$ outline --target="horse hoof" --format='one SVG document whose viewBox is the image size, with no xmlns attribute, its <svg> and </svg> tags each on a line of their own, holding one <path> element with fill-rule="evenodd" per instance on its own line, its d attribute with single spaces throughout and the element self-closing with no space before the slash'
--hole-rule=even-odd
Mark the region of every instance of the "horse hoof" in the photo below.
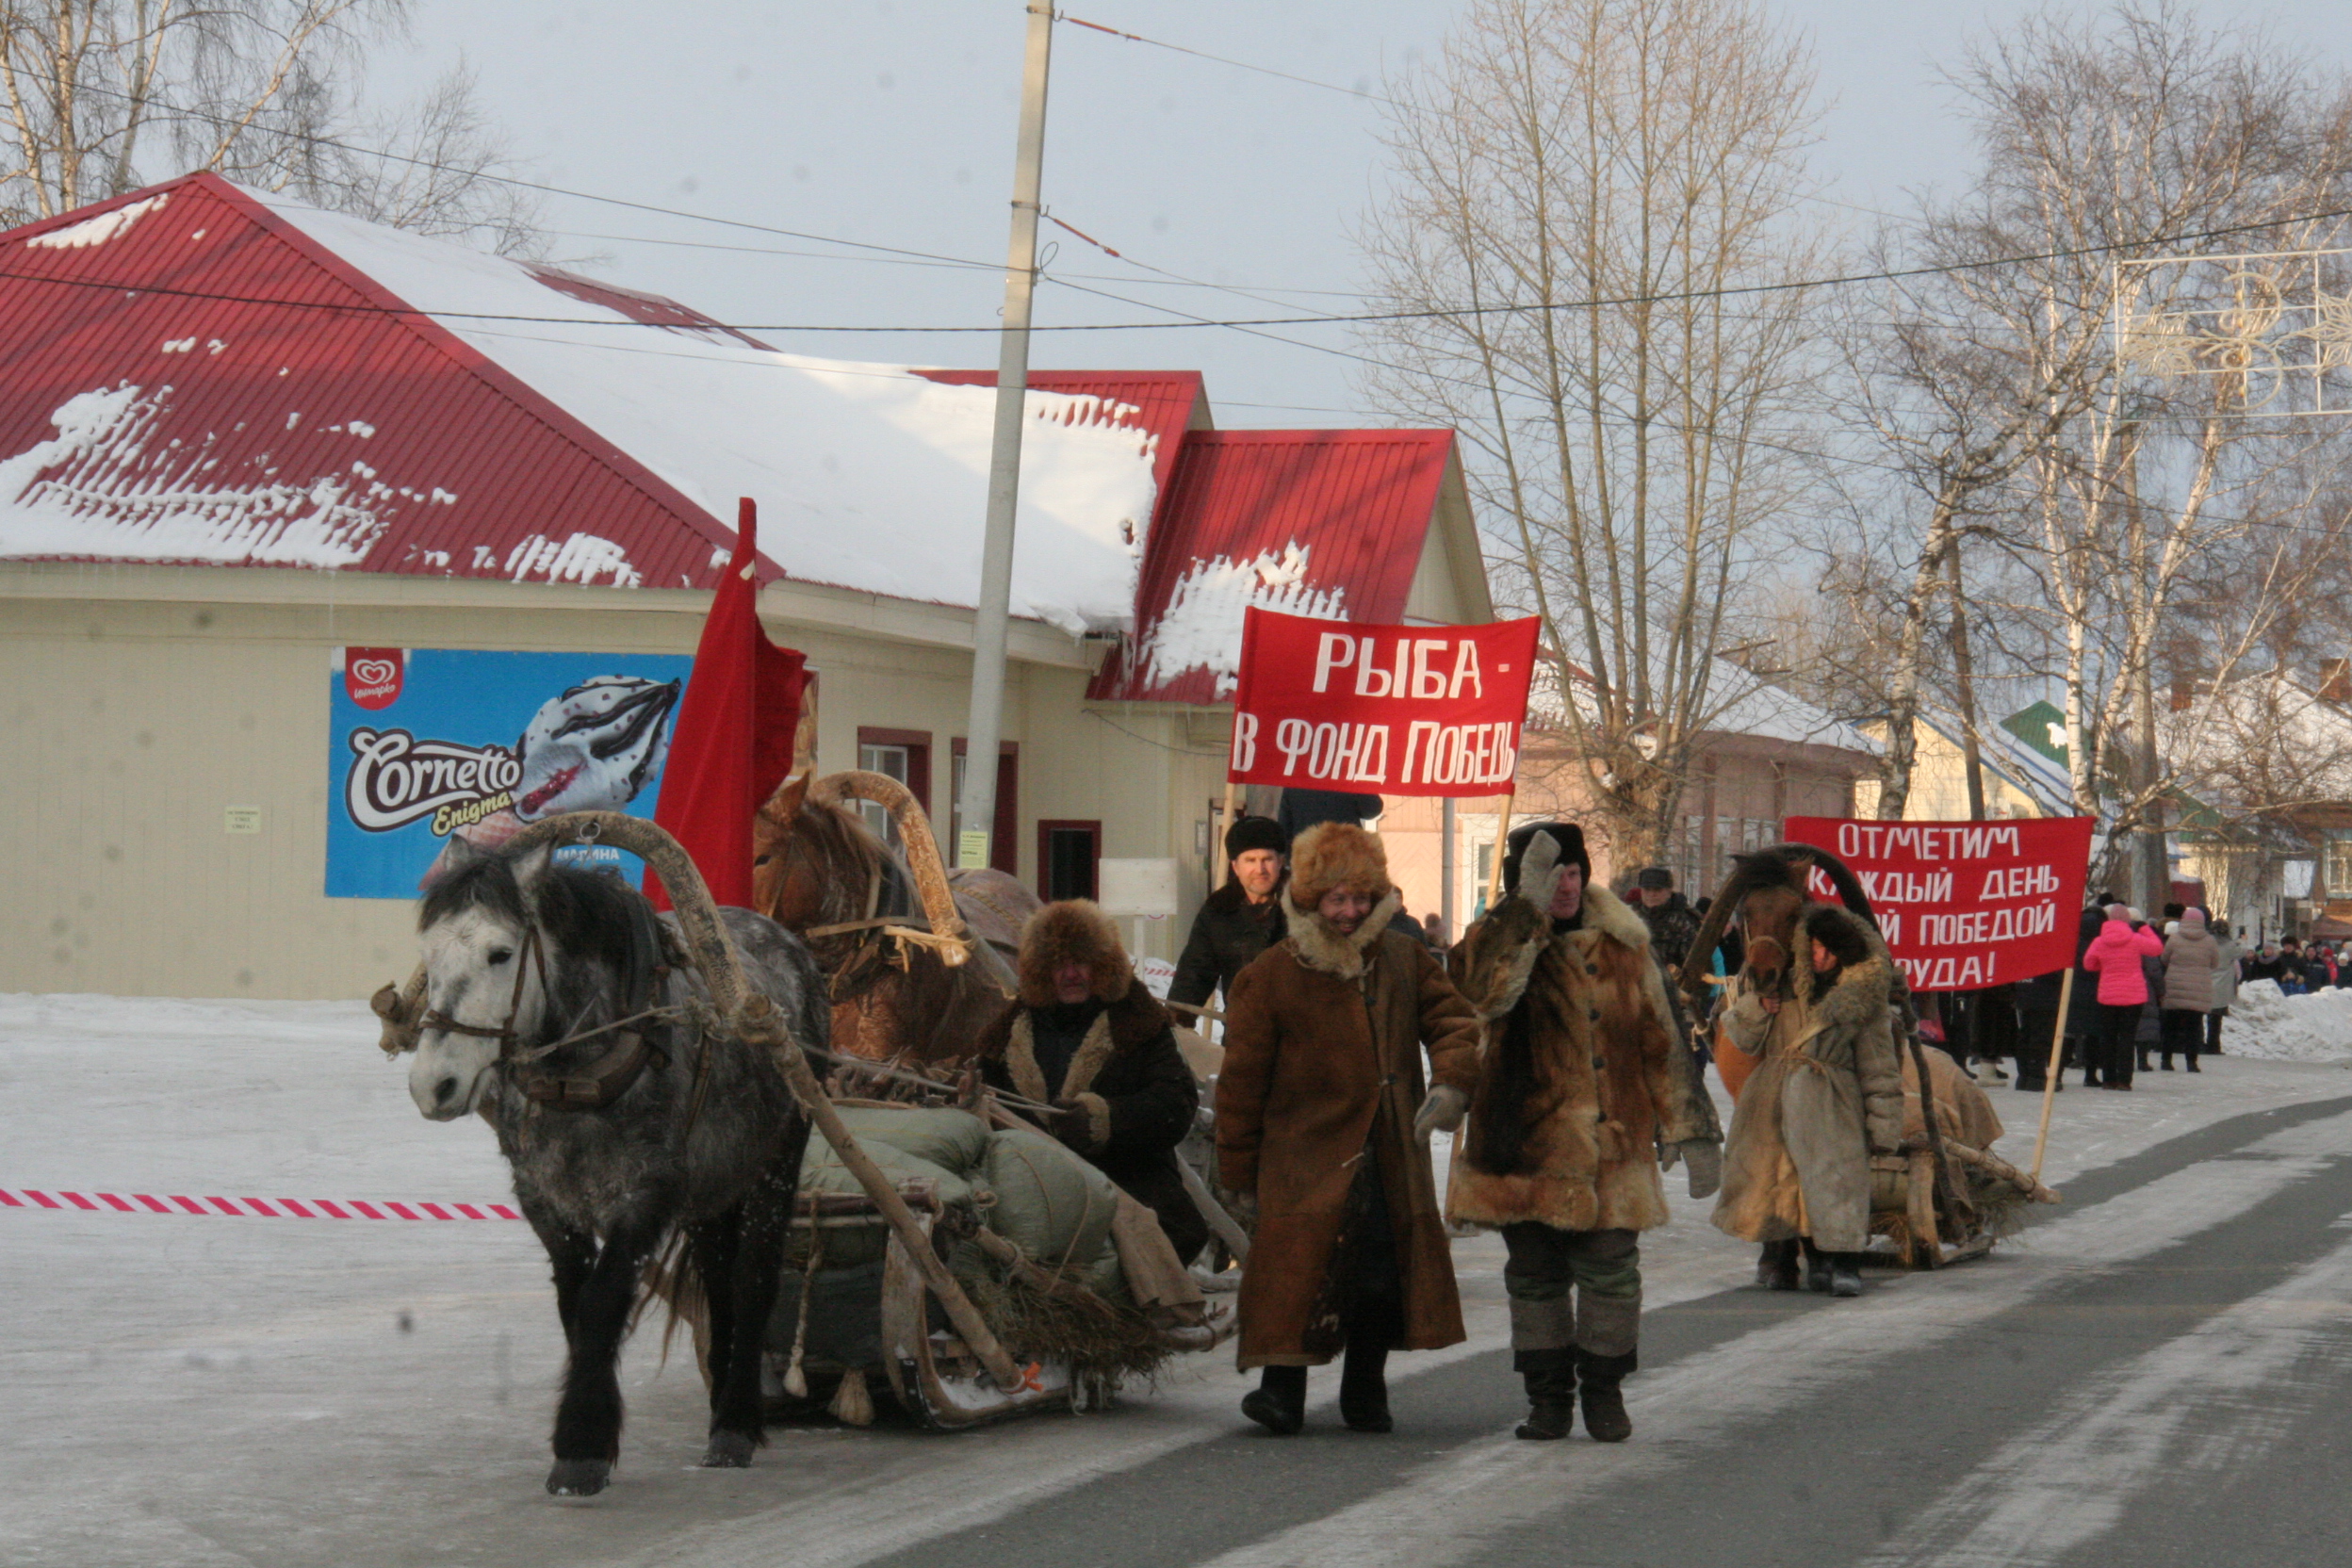
<svg viewBox="0 0 2352 1568">
<path fill-rule="evenodd" d="M 555 1496 L 592 1496 L 601 1492 L 607 1484 L 612 1467 L 607 1460 L 558 1460 L 551 1468 L 546 1481 L 547 1492 Z"/>
<path fill-rule="evenodd" d="M 754 1442 L 743 1433 L 727 1430 L 721 1430 L 711 1433 L 701 1465 L 707 1468 L 747 1468 L 751 1465 L 754 1448 Z"/>
</svg>

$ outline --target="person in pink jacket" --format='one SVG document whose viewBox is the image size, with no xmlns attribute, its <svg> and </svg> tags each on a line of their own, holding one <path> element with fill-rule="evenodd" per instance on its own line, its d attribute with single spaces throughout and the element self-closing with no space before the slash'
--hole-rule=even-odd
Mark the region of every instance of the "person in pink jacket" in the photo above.
<svg viewBox="0 0 2352 1568">
<path fill-rule="evenodd" d="M 2129 906 L 2118 903 L 2106 906 L 2107 921 L 2083 954 L 2082 968 L 2098 974 L 2099 1027 L 2095 1040 L 2093 1064 L 2102 1076 L 2101 1087 L 2131 1090 L 2136 1056 L 2135 1037 L 2140 1019 L 2150 994 L 2142 958 L 2163 955 L 2164 941 L 2155 929 L 2144 923 L 2134 926 Z"/>
</svg>

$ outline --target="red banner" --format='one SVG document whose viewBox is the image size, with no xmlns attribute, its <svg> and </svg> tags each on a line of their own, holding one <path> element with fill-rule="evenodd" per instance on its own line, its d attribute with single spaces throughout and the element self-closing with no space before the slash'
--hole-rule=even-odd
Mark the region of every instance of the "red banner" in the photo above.
<svg viewBox="0 0 2352 1568">
<path fill-rule="evenodd" d="M 2087 817 L 1986 822 L 1890 822 L 1792 816 L 1785 824 L 1786 839 L 1826 848 L 1858 874 L 1890 949 L 1914 989 L 1940 992 L 1979 989 L 2067 968 L 2074 964 L 2094 820 Z M 1807 890 L 1823 902 L 1840 902 L 1821 872 L 1811 872 Z"/>
<path fill-rule="evenodd" d="M 1538 621 L 1534 618 L 1478 626 L 1375 626 L 1296 617 L 1251 608 L 1246 613 L 1229 771 L 1230 781 L 1397 795 L 1472 796 L 1507 793 L 1511 788 L 1536 651 Z"/>
</svg>

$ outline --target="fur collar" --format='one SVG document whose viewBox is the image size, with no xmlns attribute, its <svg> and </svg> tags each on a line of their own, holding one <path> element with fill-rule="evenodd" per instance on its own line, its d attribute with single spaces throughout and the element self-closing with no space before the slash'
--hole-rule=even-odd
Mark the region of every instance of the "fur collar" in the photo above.
<svg viewBox="0 0 2352 1568">
<path fill-rule="evenodd" d="M 1825 1030 L 1844 1031 L 1863 1027 L 1883 1020 L 1892 1000 L 1896 972 L 1892 957 L 1878 931 L 1858 919 L 1852 923 L 1860 930 L 1870 954 L 1864 961 L 1847 966 L 1825 994 L 1814 994 L 1816 977 L 1809 961 L 1798 963 L 1792 984 L 1799 999 L 1810 1009 L 1814 1022 Z M 1810 917 L 1799 923 L 1794 945 L 1798 952 L 1809 955 Z M 1837 918 L 1851 919 L 1838 910 Z"/>
<path fill-rule="evenodd" d="M 1370 951 L 1388 929 L 1390 922 L 1402 906 L 1401 892 L 1393 889 L 1371 910 L 1353 935 L 1344 937 L 1316 911 L 1301 908 L 1287 895 L 1280 901 L 1288 929 L 1287 940 L 1300 962 L 1308 967 L 1351 982 L 1360 979 L 1368 968 Z"/>
<path fill-rule="evenodd" d="M 982 1037 L 976 1055 L 1002 1058 L 1017 1093 L 1041 1102 L 1072 1099 L 1087 1091 L 1114 1054 L 1151 1043 L 1168 1024 L 1168 1015 L 1139 978 L 1133 981 L 1127 992 L 1099 1014 L 1088 1027 L 1059 1087 L 1047 1086 L 1036 1055 L 1033 1011 L 1024 1004 L 1014 1003 Z"/>
<path fill-rule="evenodd" d="M 1548 915 L 1537 914 L 1525 899 L 1511 898 L 1489 919 L 1520 923 L 1527 930 L 1495 994 L 1479 1004 L 1481 1018 L 1489 1022 L 1511 1012 L 1519 1003 L 1544 953 L 1556 945 L 1564 951 L 1580 942 L 1609 939 L 1635 951 L 1646 951 L 1652 941 L 1649 928 L 1637 910 L 1602 886 L 1586 889 L 1581 924 L 1572 931 L 1553 933 Z"/>
</svg>

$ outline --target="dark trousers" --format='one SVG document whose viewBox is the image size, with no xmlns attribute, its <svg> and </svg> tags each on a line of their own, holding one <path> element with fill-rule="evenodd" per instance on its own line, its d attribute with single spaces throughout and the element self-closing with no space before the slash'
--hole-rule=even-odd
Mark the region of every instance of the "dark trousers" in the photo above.
<svg viewBox="0 0 2352 1568">
<path fill-rule="evenodd" d="M 2186 1066 L 2195 1069 L 2206 1028 L 2206 1014 L 2184 1008 L 2166 1008 L 2162 1013 L 2161 1049 L 2163 1065 L 2169 1067 L 2176 1054 L 2182 1056 Z"/>
<path fill-rule="evenodd" d="M 2224 1006 L 2213 1008 L 2205 1014 L 2204 1043 L 2205 1054 L 2221 1054 L 2222 1024 L 2230 1010 Z"/>
<path fill-rule="evenodd" d="M 1502 1226 L 1508 1255 L 1503 1278 L 1511 1315 L 1512 1348 L 1518 1352 L 1576 1348 L 1598 1357 L 1630 1357 L 1636 1351 L 1642 1294 L 1638 1233 L 1629 1230 L 1565 1231 L 1529 1220 Z"/>
<path fill-rule="evenodd" d="M 2127 1085 L 2132 1082 L 2137 1055 L 2136 1037 L 2144 1004 L 2099 1004 L 2099 1025 L 2089 1070 L 2103 1082 Z"/>
</svg>

